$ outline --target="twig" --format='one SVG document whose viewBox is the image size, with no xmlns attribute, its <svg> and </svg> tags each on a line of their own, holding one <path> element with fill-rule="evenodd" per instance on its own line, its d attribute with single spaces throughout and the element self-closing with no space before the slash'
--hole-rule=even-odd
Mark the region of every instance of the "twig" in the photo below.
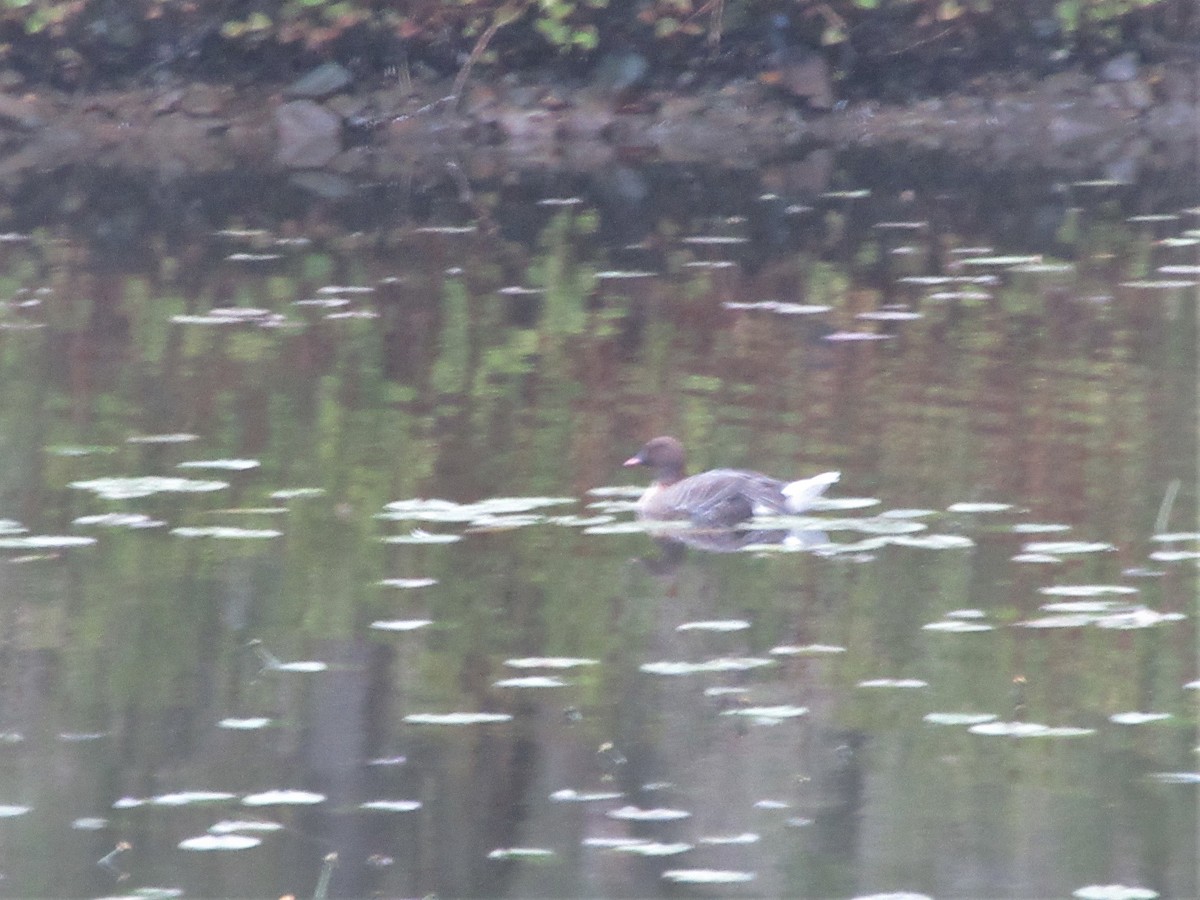
<svg viewBox="0 0 1200 900">
<path fill-rule="evenodd" d="M 466 62 L 456 77 L 452 89 L 452 95 L 456 100 L 460 110 L 463 101 L 462 96 L 463 89 L 472 69 L 485 50 L 488 45 L 499 29 L 515 20 L 522 11 L 520 6 L 504 5 L 497 11 L 491 24 L 479 37 Z"/>
</svg>

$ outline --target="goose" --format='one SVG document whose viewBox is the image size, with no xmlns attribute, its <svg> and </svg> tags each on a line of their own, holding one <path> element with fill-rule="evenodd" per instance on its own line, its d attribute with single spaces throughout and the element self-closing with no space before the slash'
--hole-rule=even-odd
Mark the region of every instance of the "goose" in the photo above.
<svg viewBox="0 0 1200 900">
<path fill-rule="evenodd" d="M 636 504 L 639 518 L 654 520 L 689 520 L 698 527 L 730 528 L 757 515 L 782 515 L 799 513 L 806 509 L 841 477 L 839 472 L 831 471 L 789 483 L 752 471 L 729 469 L 716 469 L 685 477 L 686 455 L 681 441 L 669 436 L 660 436 L 646 443 L 637 454 L 624 462 L 625 467 L 645 466 L 653 470 L 655 479 Z"/>
</svg>

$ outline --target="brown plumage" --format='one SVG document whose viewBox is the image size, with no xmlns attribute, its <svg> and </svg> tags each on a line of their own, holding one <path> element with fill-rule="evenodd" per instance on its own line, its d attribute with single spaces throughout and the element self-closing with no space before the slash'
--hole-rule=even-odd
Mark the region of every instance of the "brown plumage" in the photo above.
<svg viewBox="0 0 1200 900">
<path fill-rule="evenodd" d="M 827 472 L 809 479 L 788 483 L 756 472 L 731 469 L 714 469 L 685 478 L 686 456 L 682 444 L 673 437 L 665 436 L 652 439 L 636 455 L 625 462 L 625 466 L 647 466 L 654 471 L 654 481 L 638 502 L 638 515 L 644 519 L 688 519 L 700 527 L 732 527 L 758 514 L 795 514 L 806 508 L 841 476 L 836 472 Z"/>
</svg>

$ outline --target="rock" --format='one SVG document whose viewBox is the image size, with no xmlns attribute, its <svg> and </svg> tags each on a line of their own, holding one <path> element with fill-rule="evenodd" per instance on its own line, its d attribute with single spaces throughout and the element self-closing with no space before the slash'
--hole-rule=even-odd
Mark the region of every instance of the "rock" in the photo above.
<svg viewBox="0 0 1200 900">
<path fill-rule="evenodd" d="M 320 100 L 342 91 L 352 83 L 353 75 L 346 68 L 335 62 L 328 62 L 313 69 L 295 81 L 284 90 L 284 96 L 293 99 L 305 99 Z"/>
<path fill-rule="evenodd" d="M 649 62 L 644 55 L 631 48 L 625 47 L 606 53 L 597 63 L 591 75 L 590 82 L 593 90 L 605 96 L 618 97 L 638 87 L 644 82 L 649 70 Z"/>
<path fill-rule="evenodd" d="M 1124 82 L 1131 81 L 1137 77 L 1139 69 L 1137 54 L 1130 51 L 1121 54 L 1105 63 L 1100 70 L 1100 77 L 1106 81 L 1115 82 Z"/>
<path fill-rule="evenodd" d="M 1152 89 L 1143 79 L 1135 79 L 1121 85 L 1123 98 L 1127 106 L 1142 111 L 1149 109 L 1154 103 L 1154 94 Z"/>
<path fill-rule="evenodd" d="M 336 115 L 311 100 L 298 100 L 280 105 L 275 112 L 277 138 L 276 163 L 287 168 L 304 169 L 318 168 L 330 162 L 341 150 L 341 122 Z"/>
<path fill-rule="evenodd" d="M 180 108 L 189 115 L 200 117 L 207 117 L 219 115 L 224 107 L 224 93 L 222 89 L 211 85 L 203 84 L 195 84 L 187 88 L 180 100 Z"/>
<path fill-rule="evenodd" d="M 804 101 L 813 109 L 830 109 L 834 100 L 828 63 L 820 55 L 791 47 L 792 52 L 778 56 L 773 67 L 759 77 L 764 84 L 772 85 L 794 98 Z"/>
<path fill-rule="evenodd" d="M 290 182 L 320 198 L 330 200 L 342 200 L 353 195 L 355 189 L 354 182 L 344 176 L 325 172 L 302 172 L 291 177 Z"/>
<path fill-rule="evenodd" d="M 0 120 L 28 130 L 40 127 L 45 123 L 45 118 L 38 111 L 33 102 L 0 93 Z"/>
</svg>

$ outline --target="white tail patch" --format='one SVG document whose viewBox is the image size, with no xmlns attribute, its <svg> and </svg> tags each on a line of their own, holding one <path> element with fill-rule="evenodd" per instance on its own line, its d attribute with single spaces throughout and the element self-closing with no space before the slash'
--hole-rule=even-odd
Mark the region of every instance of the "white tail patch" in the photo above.
<svg viewBox="0 0 1200 900">
<path fill-rule="evenodd" d="M 786 504 L 789 512 L 798 513 L 806 509 L 832 485 L 840 479 L 840 472 L 832 471 L 819 474 L 810 478 L 791 482 L 781 489 L 786 498 Z"/>
</svg>

